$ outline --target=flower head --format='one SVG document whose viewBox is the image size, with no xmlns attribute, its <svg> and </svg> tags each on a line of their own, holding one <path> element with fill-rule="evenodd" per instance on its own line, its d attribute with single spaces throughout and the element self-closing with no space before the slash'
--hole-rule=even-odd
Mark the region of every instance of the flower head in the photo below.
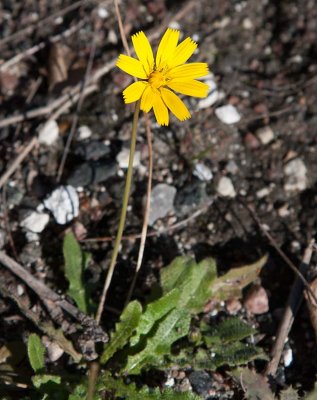
<svg viewBox="0 0 317 400">
<path fill-rule="evenodd" d="M 161 125 L 168 125 L 169 121 L 169 116 L 168 109 L 181 121 L 188 119 L 191 115 L 185 104 L 174 92 L 196 97 L 207 97 L 208 85 L 196 79 L 208 75 L 208 67 L 206 63 L 185 63 L 191 56 L 197 47 L 197 45 L 190 37 L 178 44 L 180 32 L 169 28 L 163 36 L 158 47 L 156 57 L 154 58 L 151 46 L 145 34 L 141 31 L 132 36 L 133 45 L 138 59 L 121 54 L 118 59 L 116 65 L 125 72 L 139 79 L 138 81 L 131 84 L 123 91 L 123 95 L 125 103 L 131 103 L 141 99 L 140 109 L 147 113 L 153 108 L 157 122 Z"/>
</svg>

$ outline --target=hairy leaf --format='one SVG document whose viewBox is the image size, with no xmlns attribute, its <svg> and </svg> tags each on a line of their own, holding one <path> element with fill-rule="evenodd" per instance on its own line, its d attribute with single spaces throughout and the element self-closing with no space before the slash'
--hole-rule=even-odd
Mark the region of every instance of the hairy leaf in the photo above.
<svg viewBox="0 0 317 400">
<path fill-rule="evenodd" d="M 149 336 L 146 340 L 144 349 L 137 353 L 128 357 L 128 361 L 124 369 L 127 373 L 136 374 L 140 372 L 142 368 L 149 365 L 153 366 L 158 365 L 162 362 L 164 356 L 170 354 L 171 350 L 171 345 L 177 340 L 187 335 L 189 330 L 190 322 L 190 316 L 186 309 L 174 309 L 161 320 L 159 322 L 155 331 L 152 336 Z"/>
<path fill-rule="evenodd" d="M 262 350 L 253 345 L 248 345 L 244 343 L 240 342 L 234 342 L 225 346 L 223 345 L 219 345 L 215 346 L 212 350 L 212 363 L 215 369 L 223 365 L 226 365 L 235 367 L 240 365 L 245 364 L 257 358 L 266 358 L 263 353 Z"/>
<path fill-rule="evenodd" d="M 45 364 L 44 363 L 44 358 L 45 348 L 41 341 L 40 337 L 36 334 L 31 334 L 28 339 L 28 355 L 30 363 L 33 369 L 36 373 L 44 369 Z"/>
<path fill-rule="evenodd" d="M 121 315 L 120 322 L 116 324 L 116 328 L 115 332 L 111 336 L 111 340 L 105 347 L 104 351 L 101 357 L 101 362 L 106 363 L 113 355 L 117 351 L 122 348 L 128 343 L 129 339 L 137 327 L 139 323 L 142 311 L 142 306 L 138 301 L 134 301 L 129 303 Z"/>
<path fill-rule="evenodd" d="M 238 297 L 238 298 L 242 296 L 242 290 L 248 285 L 255 280 L 261 271 L 262 267 L 264 266 L 267 261 L 267 256 L 263 256 L 260 260 L 252 264 L 229 270 L 226 274 L 222 276 L 217 278 L 213 283 L 212 289 L 213 293 L 213 297 L 219 300 L 226 300 L 230 298 Z"/>
<path fill-rule="evenodd" d="M 156 301 L 152 302 L 147 305 L 145 310 L 141 317 L 138 325 L 136 331 L 136 333 L 130 340 L 131 347 L 137 344 L 139 340 L 141 335 L 145 335 L 150 332 L 155 323 L 163 317 L 174 308 L 175 308 L 179 300 L 180 296 L 180 292 L 178 289 L 174 289 Z"/>
<path fill-rule="evenodd" d="M 76 303 L 78 307 L 82 312 L 87 313 L 87 296 L 84 284 L 83 283 L 83 272 L 85 264 L 87 261 L 87 256 L 82 253 L 80 246 L 72 232 L 66 234 L 64 240 L 63 245 L 63 249 L 65 264 L 65 275 L 69 283 L 69 288 L 68 293 L 73 299 Z"/>
<path fill-rule="evenodd" d="M 179 306 L 186 309 L 192 313 L 197 313 L 202 312 L 205 304 L 211 296 L 211 287 L 212 283 L 216 278 L 216 267 L 214 259 L 206 259 L 198 264 L 192 259 L 188 257 L 177 257 L 168 267 L 161 269 L 161 284 L 164 294 L 177 287 L 181 293 L 179 301 Z"/>
<path fill-rule="evenodd" d="M 146 386 L 139 388 L 133 383 L 127 384 L 121 379 L 116 379 L 112 377 L 108 372 L 102 378 L 102 384 L 98 384 L 98 391 L 105 390 L 116 396 L 112 398 L 117 398 L 129 400 L 196 400 L 200 400 L 201 398 L 191 392 L 176 392 L 169 388 L 162 390 L 162 391 L 157 388 L 155 389 L 151 389 Z"/>
<path fill-rule="evenodd" d="M 221 322 L 215 327 L 211 328 L 211 330 L 209 326 L 209 333 L 206 329 L 206 325 L 204 326 L 203 335 L 204 342 L 209 346 L 211 346 L 216 343 L 220 343 L 225 344 L 232 342 L 241 340 L 251 335 L 256 333 L 256 330 L 247 324 L 236 317 L 232 317 Z"/>
</svg>

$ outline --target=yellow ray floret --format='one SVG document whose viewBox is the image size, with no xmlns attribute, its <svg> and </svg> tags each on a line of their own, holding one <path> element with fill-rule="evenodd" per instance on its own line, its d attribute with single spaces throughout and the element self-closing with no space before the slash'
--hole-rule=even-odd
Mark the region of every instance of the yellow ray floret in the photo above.
<svg viewBox="0 0 317 400">
<path fill-rule="evenodd" d="M 141 100 L 140 108 L 145 112 L 149 112 L 152 108 L 157 121 L 160 125 L 169 125 L 169 110 L 181 121 L 188 119 L 191 115 L 185 104 L 173 91 L 186 95 L 202 98 L 207 96 L 208 90 L 208 85 L 196 79 L 208 75 L 208 67 L 206 63 L 193 63 L 185 64 L 197 48 L 197 44 L 191 38 L 187 38 L 178 44 L 180 32 L 169 28 L 163 36 L 158 47 L 157 53 L 155 59 L 149 42 L 146 36 L 142 31 L 137 33 L 132 36 L 133 45 L 138 59 L 124 55 L 120 55 L 116 64 L 123 71 L 141 80 L 133 83 L 123 91 L 123 95 L 125 103 L 130 103 Z"/>
</svg>

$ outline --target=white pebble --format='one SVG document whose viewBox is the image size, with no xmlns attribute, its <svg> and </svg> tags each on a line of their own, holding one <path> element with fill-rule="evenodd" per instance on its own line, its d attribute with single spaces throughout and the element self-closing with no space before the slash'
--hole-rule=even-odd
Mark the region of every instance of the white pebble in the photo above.
<svg viewBox="0 0 317 400">
<path fill-rule="evenodd" d="M 230 104 L 219 107 L 215 109 L 215 113 L 219 120 L 226 124 L 232 124 L 236 123 L 240 121 L 241 117 L 236 108 Z"/>
<path fill-rule="evenodd" d="M 152 191 L 151 196 L 151 205 L 149 219 L 149 225 L 153 225 L 155 221 L 166 216 L 169 212 L 173 212 L 174 208 L 173 204 L 176 193 L 176 188 L 172 186 L 163 183 L 155 186 Z"/>
<path fill-rule="evenodd" d="M 129 157 L 130 149 L 128 148 L 124 148 L 117 154 L 116 159 L 121 169 L 126 169 L 128 168 L 129 161 Z M 133 163 L 133 167 L 138 167 L 140 164 L 140 160 L 141 154 L 140 156 L 140 151 L 135 151 L 135 153 Z"/>
<path fill-rule="evenodd" d="M 222 176 L 218 183 L 217 190 L 218 194 L 224 197 L 230 197 L 232 198 L 236 196 L 236 192 L 234 188 L 233 184 L 230 178 L 229 178 L 225 176 Z"/>
<path fill-rule="evenodd" d="M 21 221 L 20 226 L 31 232 L 38 233 L 42 232 L 49 221 L 49 215 L 46 213 L 42 213 L 34 211 L 35 212 L 30 213 L 26 218 Z"/>
<path fill-rule="evenodd" d="M 256 135 L 264 146 L 268 144 L 273 140 L 274 140 L 274 133 L 272 129 L 268 126 L 261 128 L 256 131 Z"/>
<path fill-rule="evenodd" d="M 284 364 L 285 367 L 289 367 L 293 360 L 293 356 L 292 349 L 288 348 L 290 349 L 285 350 L 283 354 L 283 358 Z"/>
<path fill-rule="evenodd" d="M 44 202 L 45 207 L 51 211 L 57 223 L 62 225 L 67 223 L 73 220 L 73 218 L 77 217 L 79 213 L 79 200 L 78 195 L 74 187 L 68 185 L 66 186 L 62 186 L 54 190 L 50 195 Z"/>
<path fill-rule="evenodd" d="M 78 128 L 78 138 L 79 140 L 83 140 L 87 139 L 91 137 L 92 133 L 91 129 L 87 126 L 85 125 L 83 125 Z"/>
<path fill-rule="evenodd" d="M 197 163 L 192 174 L 199 178 L 202 181 L 211 181 L 213 177 L 212 171 L 211 171 L 209 167 L 202 163 Z"/>
<path fill-rule="evenodd" d="M 54 120 L 50 120 L 44 124 L 41 128 L 39 132 L 39 143 L 44 144 L 49 146 L 54 144 L 57 140 L 59 136 L 59 128 L 57 122 Z"/>
<path fill-rule="evenodd" d="M 106 19 L 109 15 L 109 13 L 106 8 L 105 8 L 101 6 L 98 9 L 98 16 L 102 19 Z"/>
<path fill-rule="evenodd" d="M 295 158 L 287 163 L 284 168 L 285 180 L 284 190 L 288 191 L 302 191 L 306 189 L 307 185 L 307 169 L 303 161 L 299 158 Z"/>
</svg>

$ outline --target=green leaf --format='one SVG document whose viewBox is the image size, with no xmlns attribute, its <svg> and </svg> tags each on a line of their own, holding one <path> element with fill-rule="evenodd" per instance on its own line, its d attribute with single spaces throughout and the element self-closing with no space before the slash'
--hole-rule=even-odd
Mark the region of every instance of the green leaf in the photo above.
<svg viewBox="0 0 317 400">
<path fill-rule="evenodd" d="M 98 385 L 98 390 L 101 391 L 101 390 L 106 391 L 105 390 L 113 396 L 112 398 L 118 398 L 128 400 L 173 400 L 201 400 L 201 398 L 191 392 L 176 392 L 169 388 L 162 390 L 162 391 L 157 388 L 153 389 L 144 386 L 140 388 L 135 385 L 135 383 L 126 384 L 122 378 L 116 379 L 112 377 L 109 373 L 105 373 L 101 379 L 102 383 Z"/>
<path fill-rule="evenodd" d="M 78 307 L 82 312 L 87 313 L 87 296 L 84 284 L 83 283 L 83 271 L 85 266 L 85 262 L 88 260 L 87 255 L 83 255 L 80 246 L 72 232 L 70 232 L 65 235 L 63 245 L 63 249 L 65 264 L 65 275 L 69 283 L 69 288 L 68 293 L 73 299 L 76 303 Z"/>
<path fill-rule="evenodd" d="M 266 359 L 266 356 L 264 355 L 262 350 L 253 345 L 249 345 L 241 342 L 235 342 L 227 345 L 226 346 L 222 345 L 215 346 L 212 350 L 213 357 L 212 358 L 212 364 L 214 369 L 215 369 L 223 365 L 226 365 L 235 367 L 240 365 L 245 364 L 255 359 L 259 358 Z"/>
<path fill-rule="evenodd" d="M 216 267 L 214 259 L 206 259 L 198 264 L 192 259 L 188 257 L 178 257 L 168 266 L 160 271 L 162 289 L 164 294 L 169 293 L 174 287 L 178 288 L 181 294 L 178 305 L 188 310 L 192 313 L 198 313 L 203 311 L 203 307 L 211 296 L 211 287 L 212 283 L 216 278 Z"/>
<path fill-rule="evenodd" d="M 153 366 L 158 365 L 162 362 L 164 356 L 170 354 L 171 350 L 171 345 L 177 340 L 187 335 L 189 330 L 190 322 L 190 316 L 186 309 L 174 309 L 161 320 L 159 322 L 153 335 L 147 338 L 144 349 L 136 354 L 128 357 L 128 361 L 124 371 L 134 374 L 139 373 L 143 367 L 149 365 Z"/>
<path fill-rule="evenodd" d="M 209 329 L 210 331 L 206 331 L 206 324 L 203 331 L 204 336 L 203 337 L 205 343 L 209 346 L 213 345 L 215 343 L 219 343 L 226 344 L 232 342 L 241 340 L 251 335 L 256 333 L 256 330 L 247 324 L 236 317 L 232 317 L 234 318 L 229 318 L 219 323 L 216 327 Z"/>
<path fill-rule="evenodd" d="M 45 399 L 50 400 L 68 400 L 68 392 L 66 384 L 62 383 L 61 377 L 56 375 L 43 374 L 43 375 L 38 374 L 32 377 L 32 381 L 36 389 L 42 394 L 44 394 L 43 400 Z"/>
<path fill-rule="evenodd" d="M 147 305 L 145 310 L 141 317 L 138 325 L 136 331 L 136 333 L 130 340 L 131 347 L 137 344 L 139 340 L 141 335 L 145 335 L 149 333 L 155 323 L 163 317 L 176 306 L 179 301 L 180 296 L 180 292 L 178 289 L 174 289 L 156 301 L 152 302 Z"/>
<path fill-rule="evenodd" d="M 238 298 L 242 297 L 242 290 L 257 278 L 261 271 L 262 267 L 266 264 L 267 260 L 267 256 L 264 256 L 259 260 L 255 263 L 237 268 L 233 268 L 229 270 L 226 274 L 222 276 L 217 278 L 213 283 L 212 289 L 213 293 L 213 298 L 220 300 L 226 300 L 230 298 Z"/>
<path fill-rule="evenodd" d="M 129 303 L 121 315 L 120 322 L 116 324 L 116 330 L 111 336 L 110 342 L 106 345 L 103 353 L 101 357 L 101 363 L 106 363 L 113 355 L 116 351 L 124 347 L 135 330 L 139 323 L 142 311 L 142 306 L 138 301 L 134 301 Z"/>
<path fill-rule="evenodd" d="M 44 363 L 44 358 L 45 348 L 41 341 L 40 337 L 36 334 L 31 334 L 28 339 L 28 355 L 30 363 L 33 369 L 36 373 L 44 369 L 45 364 Z"/>
<path fill-rule="evenodd" d="M 270 388 L 266 377 L 260 374 L 255 373 L 247 368 L 240 368 L 231 372 L 230 375 L 234 377 L 237 383 L 240 384 L 245 392 L 245 398 L 248 400 L 274 400 L 274 396 Z"/>
</svg>

